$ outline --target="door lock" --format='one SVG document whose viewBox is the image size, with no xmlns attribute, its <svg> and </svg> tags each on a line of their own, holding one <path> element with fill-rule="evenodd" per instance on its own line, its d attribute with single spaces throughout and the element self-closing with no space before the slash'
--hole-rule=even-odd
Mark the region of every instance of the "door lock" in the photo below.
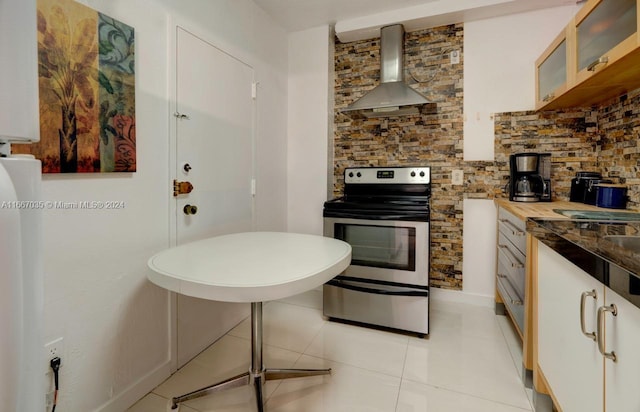
<svg viewBox="0 0 640 412">
<path fill-rule="evenodd" d="M 189 181 L 181 182 L 174 180 L 173 183 L 173 196 L 175 197 L 181 194 L 186 194 L 190 193 L 193 189 L 193 186 Z"/>
<path fill-rule="evenodd" d="M 184 206 L 183 210 L 186 215 L 195 215 L 197 212 L 197 206 L 188 204 Z"/>
<path fill-rule="evenodd" d="M 183 167 L 183 169 L 187 174 L 192 168 L 189 163 L 185 163 Z"/>
</svg>

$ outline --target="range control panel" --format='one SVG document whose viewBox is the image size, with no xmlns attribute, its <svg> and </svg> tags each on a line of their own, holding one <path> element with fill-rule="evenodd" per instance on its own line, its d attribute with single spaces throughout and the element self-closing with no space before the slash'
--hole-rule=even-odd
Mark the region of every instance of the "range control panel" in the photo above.
<svg viewBox="0 0 640 412">
<path fill-rule="evenodd" d="M 346 168 L 344 177 L 346 184 L 370 184 L 372 183 L 383 184 L 387 183 L 392 184 L 426 184 L 430 183 L 430 167 L 392 167 L 388 168 L 378 167 L 366 167 L 364 168 Z"/>
</svg>

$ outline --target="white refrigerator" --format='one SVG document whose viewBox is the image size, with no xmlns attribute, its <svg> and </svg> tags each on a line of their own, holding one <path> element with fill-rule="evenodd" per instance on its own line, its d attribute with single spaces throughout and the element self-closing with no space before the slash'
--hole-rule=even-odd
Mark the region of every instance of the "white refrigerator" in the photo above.
<svg viewBox="0 0 640 412">
<path fill-rule="evenodd" d="M 46 383 L 45 379 L 46 361 L 44 355 L 42 335 L 43 301 L 42 237 L 41 218 L 41 170 L 40 161 L 26 157 L 0 157 L 0 355 L 3 365 L 0 369 L 0 403 L 2 411 L 39 412 L 44 411 L 45 403 Z"/>
<path fill-rule="evenodd" d="M 0 372 L 0 410 L 10 412 L 41 412 L 45 410 L 45 395 L 47 391 L 47 361 L 44 356 L 43 329 L 43 260 L 41 217 L 44 205 L 41 198 L 41 162 L 30 156 L 11 156 L 11 144 L 37 142 L 39 137 L 36 6 L 36 0 L 0 0 L 0 90 Z"/>
</svg>

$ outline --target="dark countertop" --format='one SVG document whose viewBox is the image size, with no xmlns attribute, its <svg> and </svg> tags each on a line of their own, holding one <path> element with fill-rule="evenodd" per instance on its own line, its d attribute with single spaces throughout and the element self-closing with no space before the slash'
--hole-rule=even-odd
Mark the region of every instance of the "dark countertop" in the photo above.
<svg viewBox="0 0 640 412">
<path fill-rule="evenodd" d="M 640 222 L 604 222 L 584 220 L 555 219 L 541 218 L 529 218 L 527 222 L 527 231 L 540 241 L 554 250 L 571 262 L 640 308 L 640 251 L 634 251 L 617 245 L 606 237 L 611 236 L 640 236 Z"/>
</svg>

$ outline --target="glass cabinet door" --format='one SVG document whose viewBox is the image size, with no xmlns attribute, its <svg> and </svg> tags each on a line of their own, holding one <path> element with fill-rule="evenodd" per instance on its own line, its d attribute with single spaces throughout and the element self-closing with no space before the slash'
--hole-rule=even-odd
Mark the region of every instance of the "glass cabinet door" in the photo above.
<svg viewBox="0 0 640 412">
<path fill-rule="evenodd" d="M 566 40 L 563 39 L 560 43 L 538 67 L 538 95 L 539 100 L 546 102 L 554 98 L 556 90 L 567 82 L 566 52 Z"/>
<path fill-rule="evenodd" d="M 636 0 L 601 0 L 576 26 L 577 46 L 577 72 L 584 70 L 593 71 L 600 64 L 606 64 L 606 54 L 612 49 L 632 35 L 637 32 L 637 21 Z"/>
</svg>

